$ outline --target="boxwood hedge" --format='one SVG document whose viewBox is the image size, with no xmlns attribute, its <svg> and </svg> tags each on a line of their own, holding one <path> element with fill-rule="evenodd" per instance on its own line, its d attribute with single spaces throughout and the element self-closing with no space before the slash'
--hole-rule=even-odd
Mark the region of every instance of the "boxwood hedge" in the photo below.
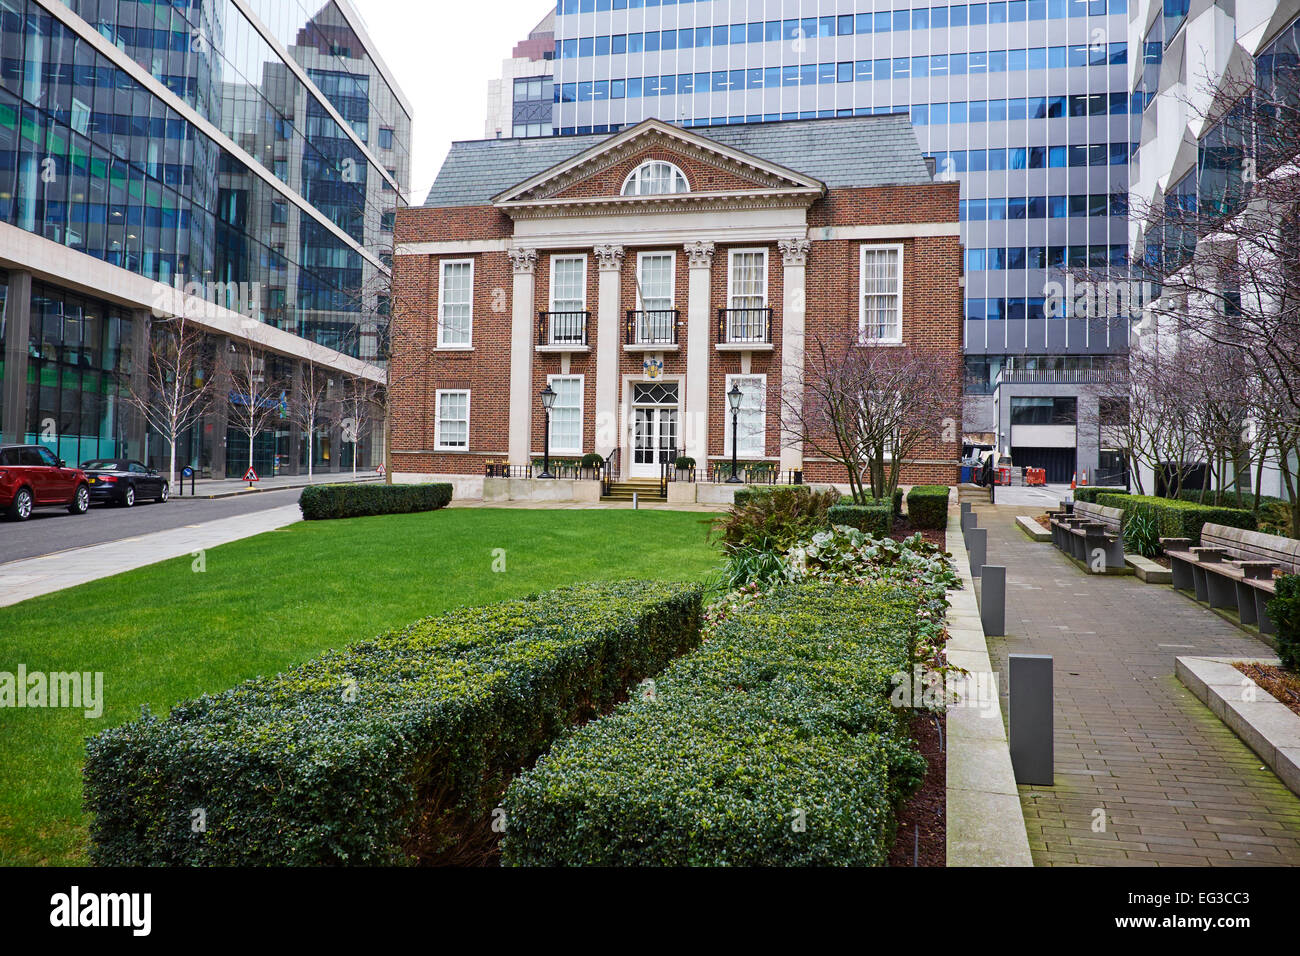
<svg viewBox="0 0 1300 956">
<path fill-rule="evenodd" d="M 221 693 L 178 704 L 164 720 L 149 714 L 90 739 L 85 766 L 85 804 L 91 815 L 92 859 L 98 865 L 289 865 L 481 862 L 495 853 L 492 813 L 510 778 L 573 724 L 611 710 L 633 684 L 699 644 L 702 593 L 697 586 L 629 582 L 582 585 L 488 607 L 459 609 Z"/>
<path fill-rule="evenodd" d="M 909 492 L 907 498 L 908 514 L 913 528 L 942 529 L 947 527 L 948 516 L 949 488 L 945 486 L 915 486 Z"/>
<path fill-rule="evenodd" d="M 893 529 L 893 521 L 896 513 L 890 500 L 879 499 L 864 505 L 848 503 L 837 504 L 828 509 L 828 522 L 833 526 L 846 526 L 879 536 L 889 536 Z"/>
<path fill-rule="evenodd" d="M 1117 487 L 1093 486 L 1085 486 L 1074 489 L 1073 496 L 1075 501 L 1097 504 L 1100 495 L 1125 495 L 1129 493 L 1126 489 Z"/>
<path fill-rule="evenodd" d="M 676 662 L 651 686 L 608 716 L 574 732 L 510 785 L 503 803 L 507 831 L 501 850 L 506 865 L 879 865 L 885 863 L 894 841 L 897 806 L 922 780 L 925 764 L 905 730 L 910 712 L 889 706 L 893 675 L 911 667 L 918 630 L 919 592 L 880 585 L 867 587 L 819 582 L 783 586 L 738 609 L 716 626 L 700 649 Z"/>
<path fill-rule="evenodd" d="M 1283 666 L 1294 672 L 1300 672 L 1300 576 L 1288 575 L 1277 579 L 1275 597 L 1268 603 L 1267 612 L 1277 626 L 1277 640 L 1280 660 Z"/>
<path fill-rule="evenodd" d="M 305 520 L 337 519 L 390 514 L 432 511 L 448 506 L 452 498 L 452 485 L 444 483 L 409 485 L 387 485 L 379 483 L 315 485 L 302 490 L 299 503 Z"/>
<path fill-rule="evenodd" d="M 1250 530 L 1256 529 L 1256 517 L 1248 510 L 1208 506 L 1175 499 L 1129 494 L 1100 494 L 1095 501 L 1098 505 L 1123 510 L 1125 523 L 1135 514 L 1144 514 L 1156 526 L 1158 538 L 1186 538 L 1199 545 L 1202 526 L 1209 523 Z"/>
</svg>

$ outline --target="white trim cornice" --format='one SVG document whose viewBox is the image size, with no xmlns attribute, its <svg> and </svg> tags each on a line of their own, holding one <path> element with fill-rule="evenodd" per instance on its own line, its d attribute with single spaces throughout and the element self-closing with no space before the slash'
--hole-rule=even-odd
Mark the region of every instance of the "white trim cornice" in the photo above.
<svg viewBox="0 0 1300 956">
<path fill-rule="evenodd" d="M 862 226 L 822 227 L 809 230 L 807 237 L 815 241 L 848 240 L 869 240 L 903 238 L 944 237 L 960 237 L 960 225 L 956 222 L 933 222 L 935 223 L 889 224 Z"/>
</svg>

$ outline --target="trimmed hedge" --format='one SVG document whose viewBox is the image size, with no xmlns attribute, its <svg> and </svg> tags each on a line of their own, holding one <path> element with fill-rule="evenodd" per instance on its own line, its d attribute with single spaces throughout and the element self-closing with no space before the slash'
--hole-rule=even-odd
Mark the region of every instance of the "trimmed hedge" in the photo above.
<svg viewBox="0 0 1300 956">
<path fill-rule="evenodd" d="M 1101 486 L 1085 486 L 1076 488 L 1073 495 L 1075 501 L 1096 504 L 1100 495 L 1125 495 L 1130 493 L 1126 489 Z"/>
<path fill-rule="evenodd" d="M 876 500 L 869 504 L 861 505 L 849 503 L 842 503 L 832 506 L 828 512 L 828 520 L 832 526 L 846 526 L 879 536 L 888 536 L 892 532 L 895 512 L 890 502 L 885 500 Z"/>
<path fill-rule="evenodd" d="M 915 486 L 910 491 L 907 497 L 908 514 L 913 528 L 938 529 L 946 529 L 948 520 L 948 508 L 950 489 L 946 486 Z"/>
<path fill-rule="evenodd" d="M 1210 505 L 1236 508 L 1240 507 L 1237 502 L 1237 493 L 1233 491 L 1224 492 L 1212 490 L 1205 493 L 1205 504 Z M 1201 494 L 1200 490 L 1182 490 L 1177 499 L 1194 503 L 1201 503 L 1200 498 Z M 1242 490 L 1241 495 L 1242 505 L 1249 509 L 1253 509 L 1255 498 L 1253 491 Z M 1265 495 L 1260 495 L 1261 506 L 1273 503 L 1285 503 L 1284 499 Z"/>
<path fill-rule="evenodd" d="M 1267 612 L 1277 626 L 1277 640 L 1280 660 L 1284 668 L 1300 673 L 1300 575 L 1286 575 L 1275 582 L 1276 595 L 1267 607 Z"/>
<path fill-rule="evenodd" d="M 894 844 L 897 806 L 919 785 L 926 767 L 906 729 L 913 712 L 889 706 L 894 674 L 911 671 L 922 599 L 916 592 L 879 585 L 864 587 L 840 583 L 806 583 L 778 588 L 724 619 L 698 651 L 674 663 L 647 691 L 568 737 L 511 784 L 503 802 L 508 827 L 501 851 L 505 865 L 694 866 L 883 865 Z"/>
<path fill-rule="evenodd" d="M 1250 511 L 1201 505 L 1180 500 L 1128 494 L 1101 494 L 1096 501 L 1098 505 L 1123 510 L 1125 523 L 1134 514 L 1145 514 L 1155 525 L 1157 538 L 1188 538 L 1195 545 L 1199 545 L 1202 526 L 1209 523 L 1250 530 L 1256 530 L 1256 518 Z"/>
<path fill-rule="evenodd" d="M 699 644 L 702 590 L 696 586 L 628 582 L 582 585 L 488 607 L 459 609 L 224 692 L 176 705 L 165 720 L 149 715 L 89 739 L 85 769 L 85 804 L 91 815 L 92 860 L 99 865 L 384 865 L 413 862 L 481 862 L 494 854 L 491 813 L 512 775 L 532 761 L 573 724 L 609 711 L 630 686 Z M 194 810 L 203 809 L 207 829 L 195 834 L 190 824 Z"/>
<path fill-rule="evenodd" d="M 303 489 L 299 504 L 305 520 L 320 520 L 433 511 L 445 507 L 451 502 L 453 486 L 446 483 L 406 485 L 389 485 L 377 483 L 315 485 Z"/>
</svg>

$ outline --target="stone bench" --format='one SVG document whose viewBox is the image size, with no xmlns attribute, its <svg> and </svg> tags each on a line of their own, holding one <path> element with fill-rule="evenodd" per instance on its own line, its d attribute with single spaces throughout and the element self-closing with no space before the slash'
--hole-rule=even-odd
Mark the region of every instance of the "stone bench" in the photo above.
<svg viewBox="0 0 1300 956">
<path fill-rule="evenodd" d="M 1171 562 L 1173 585 L 1176 589 L 1193 592 L 1197 600 L 1208 603 L 1211 608 L 1236 609 L 1242 625 L 1257 625 L 1261 634 L 1274 634 L 1276 627 L 1264 610 L 1275 594 L 1274 571 L 1279 570 L 1288 574 L 1300 574 L 1300 540 L 1213 524 L 1206 524 L 1202 529 L 1200 546 L 1193 546 L 1189 538 L 1162 538 L 1160 542 Z"/>
<path fill-rule="evenodd" d="M 1075 502 L 1072 513 L 1051 512 L 1052 542 L 1062 551 L 1091 568 L 1095 554 L 1099 551 L 1105 556 L 1102 572 L 1122 573 L 1126 570 L 1122 528 L 1123 514 L 1121 510 L 1086 502 Z"/>
</svg>

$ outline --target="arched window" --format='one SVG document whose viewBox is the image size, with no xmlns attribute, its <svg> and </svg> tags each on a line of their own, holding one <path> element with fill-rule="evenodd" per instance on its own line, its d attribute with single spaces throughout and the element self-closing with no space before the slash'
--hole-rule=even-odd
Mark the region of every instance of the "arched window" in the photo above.
<svg viewBox="0 0 1300 956">
<path fill-rule="evenodd" d="M 680 169 L 671 163 L 660 161 L 650 161 L 643 164 L 631 173 L 625 182 L 622 192 L 623 196 L 648 196 L 686 193 L 690 191 L 689 183 Z"/>
</svg>

